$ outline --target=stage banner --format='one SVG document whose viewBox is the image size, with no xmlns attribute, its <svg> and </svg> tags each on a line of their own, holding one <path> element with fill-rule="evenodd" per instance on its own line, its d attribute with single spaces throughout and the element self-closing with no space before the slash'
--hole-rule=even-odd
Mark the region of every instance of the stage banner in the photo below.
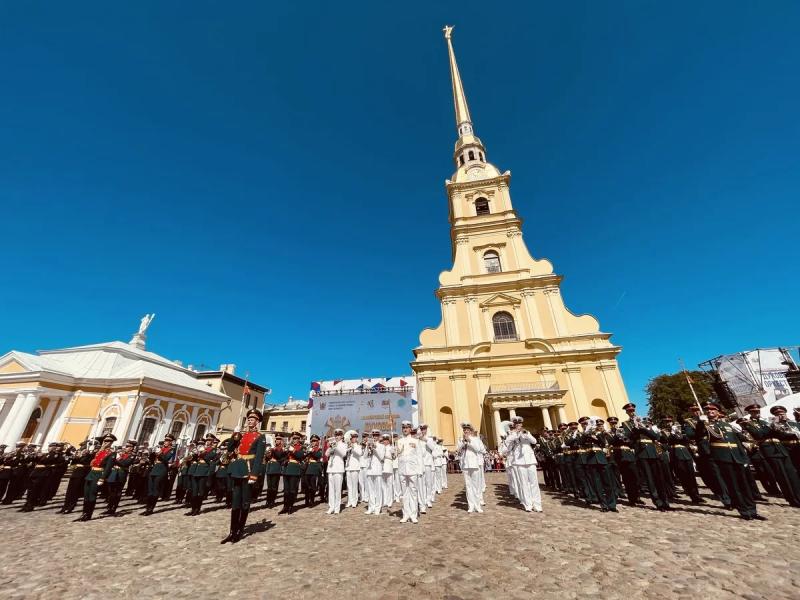
<svg viewBox="0 0 800 600">
<path fill-rule="evenodd" d="M 324 437 L 332 437 L 334 429 L 339 428 L 344 430 L 353 429 L 360 432 L 378 429 L 383 433 L 394 431 L 400 434 L 400 423 L 404 420 L 412 421 L 412 388 L 406 390 L 386 392 L 366 393 L 358 391 L 319 395 L 313 397 L 313 407 L 310 426 L 311 432 Z M 391 423 L 393 418 L 394 428 Z"/>
</svg>

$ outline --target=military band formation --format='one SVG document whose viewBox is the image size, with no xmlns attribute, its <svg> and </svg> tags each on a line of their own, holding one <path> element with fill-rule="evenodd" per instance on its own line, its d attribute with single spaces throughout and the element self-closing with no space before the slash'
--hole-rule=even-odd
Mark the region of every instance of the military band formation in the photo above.
<svg viewBox="0 0 800 600">
<path fill-rule="evenodd" d="M 251 507 L 264 493 L 266 508 L 275 509 L 282 481 L 282 515 L 294 512 L 301 492 L 305 508 L 326 500 L 330 516 L 365 504 L 367 515 L 381 515 L 399 502 L 402 523 L 417 523 L 447 486 L 448 452 L 441 439 L 428 435 L 427 426 L 401 422 L 402 434 L 334 430 L 332 437 L 324 441 L 314 434 L 306 444 L 299 433 L 273 438 L 260 432 L 262 416 L 258 410 L 247 412 L 245 429 L 221 443 L 212 433 L 192 445 L 184 457 L 177 461 L 174 437 L 167 435 L 157 448 L 139 448 L 133 439 L 115 448 L 116 438 L 109 434 L 76 448 L 53 442 L 44 453 L 21 441 L 10 454 L 0 444 L 0 497 L 5 505 L 24 499 L 20 512 L 31 512 L 53 500 L 63 477 L 70 472 L 61 513 L 72 514 L 82 496 L 81 521 L 92 520 L 99 495 L 105 499 L 105 515 L 115 516 L 124 494 L 144 506 L 143 516 L 152 515 L 158 503 L 172 500 L 189 508 L 188 516 L 198 516 L 208 498 L 230 509 L 230 529 L 222 544 L 241 540 Z M 721 417 L 720 407 L 712 401 L 675 422 L 667 418 L 657 425 L 637 415 L 634 403 L 626 404 L 627 420 L 584 418 L 532 436 L 520 416 L 505 424 L 498 451 L 504 460 L 509 492 L 526 512 L 543 512 L 537 468 L 542 466 L 545 489 L 565 501 L 598 507 L 602 512 L 616 512 L 619 500 L 631 506 L 642 506 L 647 495 L 658 511 L 672 511 L 679 485 L 692 504 L 704 504 L 697 485 L 697 475 L 725 509 L 737 511 L 745 520 L 766 520 L 757 511 L 756 501 L 764 501 L 757 480 L 768 495 L 781 496 L 793 507 L 800 507 L 800 410 L 789 420 L 783 406 L 771 407 L 772 419 L 761 419 L 758 405 L 748 406 L 749 417 L 729 421 Z M 470 513 L 484 513 L 486 447 L 470 423 L 462 423 L 454 455 L 465 482 L 466 510 Z"/>
</svg>

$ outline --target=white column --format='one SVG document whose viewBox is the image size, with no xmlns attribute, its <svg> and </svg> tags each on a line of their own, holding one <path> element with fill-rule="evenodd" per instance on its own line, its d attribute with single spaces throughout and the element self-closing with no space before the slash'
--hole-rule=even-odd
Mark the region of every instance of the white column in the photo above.
<svg viewBox="0 0 800 600">
<path fill-rule="evenodd" d="M 544 426 L 548 429 L 552 429 L 552 424 L 549 412 L 549 408 L 545 406 L 541 408 L 541 410 Z"/>
<path fill-rule="evenodd" d="M 501 440 L 502 427 L 502 423 L 499 411 L 497 408 L 493 408 L 492 412 L 493 414 L 493 418 L 495 431 L 496 441 L 497 446 L 499 447 Z"/>
<path fill-rule="evenodd" d="M 48 431 L 47 431 L 52 419 L 56 406 L 58 403 L 58 399 L 50 398 L 47 407 L 43 413 L 33 437 L 33 444 L 42 444 Z"/>
<path fill-rule="evenodd" d="M 6 399 L 5 403 L 1 412 L 0 413 L 2 420 L 0 423 L 0 442 L 6 442 L 6 434 L 10 427 L 13 420 L 14 413 L 18 411 L 24 399 L 24 394 L 18 394 L 14 400 L 10 399 Z"/>
<path fill-rule="evenodd" d="M 211 416 L 210 421 L 208 432 L 212 433 L 216 433 L 216 429 L 217 429 L 220 411 L 218 410 L 213 412 Z M 266 421 L 266 416 L 265 419 Z"/>
<path fill-rule="evenodd" d="M 567 423 L 567 419 L 566 414 L 564 408 L 564 406 L 558 406 L 557 408 L 559 420 L 559 423 Z"/>
<path fill-rule="evenodd" d="M 51 403 L 56 403 L 55 416 L 52 424 L 48 430 L 44 440 L 43 445 L 48 445 L 52 442 L 60 441 L 60 434 L 64 424 L 64 420 L 70 401 L 70 396 L 53 399 L 51 397 Z"/>
<path fill-rule="evenodd" d="M 133 394 L 128 394 L 125 406 L 117 422 L 113 433 L 118 439 L 120 444 L 124 444 L 128 439 L 127 435 L 130 428 L 132 416 L 137 403 L 137 397 Z"/>
<path fill-rule="evenodd" d="M 517 416 L 514 408 L 510 408 L 509 411 L 509 416 L 510 420 L 512 420 Z"/>
<path fill-rule="evenodd" d="M 170 429 L 172 421 L 172 417 L 175 411 L 176 403 L 171 401 L 167 404 L 167 409 L 162 423 L 157 429 L 157 434 L 154 441 L 156 443 L 170 432 Z"/>
<path fill-rule="evenodd" d="M 194 406 L 191 412 L 189 417 L 189 421 L 185 427 L 184 436 L 186 436 L 188 441 L 192 441 L 196 429 L 199 407 L 200 406 Z"/>
<path fill-rule="evenodd" d="M 31 414 L 38 404 L 38 399 L 35 393 L 29 393 L 26 395 L 19 394 L 14 404 L 19 403 L 19 409 L 13 412 L 11 417 L 12 421 L 10 424 L 5 436 L 5 442 L 9 447 L 13 447 L 19 440 L 27 424 Z"/>
<path fill-rule="evenodd" d="M 135 398 L 134 405 L 134 413 L 131 419 L 125 436 L 126 440 L 138 438 L 139 430 L 140 425 L 144 408 L 144 398 Z"/>
</svg>

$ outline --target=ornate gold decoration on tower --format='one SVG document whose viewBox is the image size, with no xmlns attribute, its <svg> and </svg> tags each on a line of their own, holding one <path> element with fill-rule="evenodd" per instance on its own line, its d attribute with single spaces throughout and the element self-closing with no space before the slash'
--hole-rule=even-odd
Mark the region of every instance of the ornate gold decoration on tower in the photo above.
<svg viewBox="0 0 800 600">
<path fill-rule="evenodd" d="M 452 43 L 452 27 L 446 25 L 444 32 L 448 50 L 458 139 L 454 150 L 455 172 L 446 185 L 449 207 L 453 269 L 441 273 L 436 294 L 441 303 L 442 323 L 435 329 L 424 329 L 411 366 L 417 376 L 421 418 L 449 445 L 458 437 L 458 424 L 467 421 L 475 425 L 490 443 L 499 441 L 501 421 L 514 416 L 524 416 L 527 430 L 550 428 L 583 415 L 609 416 L 622 414 L 621 408 L 628 400 L 616 358 L 621 349 L 610 341 L 611 334 L 600 332 L 598 321 L 591 315 L 576 316 L 566 309 L 560 291 L 561 276 L 554 274 L 550 261 L 533 259 L 524 243 L 521 230 L 522 222 L 512 207 L 509 189 L 510 171 L 502 172 L 486 160 L 486 148 L 475 134 Z"/>
</svg>

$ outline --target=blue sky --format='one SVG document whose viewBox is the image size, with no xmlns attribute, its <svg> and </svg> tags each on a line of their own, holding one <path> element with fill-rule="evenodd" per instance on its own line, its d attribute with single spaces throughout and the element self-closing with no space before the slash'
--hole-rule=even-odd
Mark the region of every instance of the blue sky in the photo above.
<svg viewBox="0 0 800 600">
<path fill-rule="evenodd" d="M 189 364 L 236 363 L 240 372 L 274 389 L 273 401 L 306 394 L 310 380 L 406 374 L 420 330 L 441 320 L 434 293 L 439 272 L 451 266 L 444 180 L 451 174 L 455 127 L 442 25 L 455 24 L 454 40 L 476 130 L 493 164 L 512 171 L 512 198 L 533 256 L 548 258 L 565 278 L 562 289 L 568 308 L 594 314 L 623 348 L 620 364 L 632 399 L 642 401 L 648 378 L 676 368 L 679 355 L 691 365 L 724 352 L 798 342 L 797 200 L 800 189 L 799 46 L 800 7 L 797 3 L 593 2 L 503 4 L 487 15 L 486 4 L 467 2 L 382 3 L 140 2 L 127 5 L 26 2 L 0 4 L 0 61 L 3 66 L 0 149 L 3 273 L 0 300 L 0 351 L 54 348 L 130 337 L 144 312 L 156 312 L 147 348 Z"/>
</svg>

